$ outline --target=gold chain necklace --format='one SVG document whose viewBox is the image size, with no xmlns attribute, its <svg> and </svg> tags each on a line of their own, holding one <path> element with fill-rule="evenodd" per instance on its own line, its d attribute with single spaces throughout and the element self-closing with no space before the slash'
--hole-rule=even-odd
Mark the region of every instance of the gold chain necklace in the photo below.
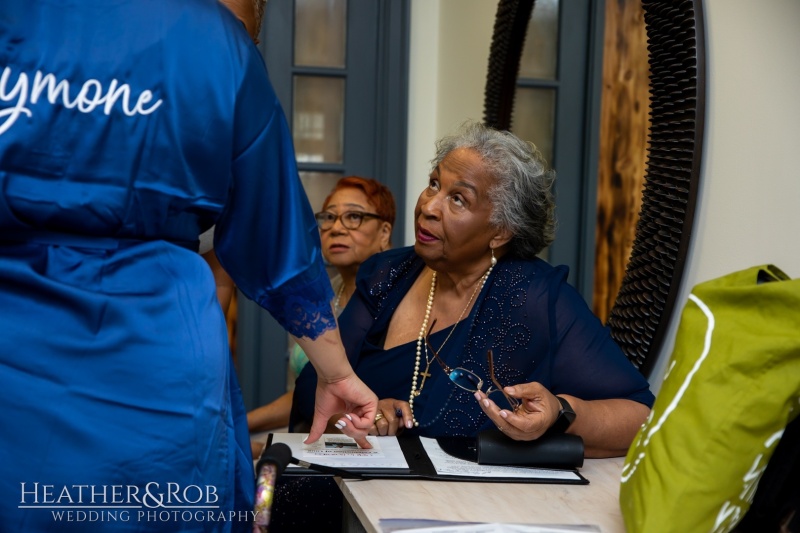
<svg viewBox="0 0 800 533">
<path fill-rule="evenodd" d="M 420 395 L 425 383 L 426 378 L 430 377 L 430 368 L 432 361 L 427 359 L 427 347 L 425 347 L 426 355 L 426 368 L 421 374 L 419 371 L 421 362 L 424 339 L 426 335 L 435 293 L 437 276 L 437 272 L 433 270 L 431 285 L 426 305 L 426 309 L 423 322 L 418 337 L 417 342 L 415 363 L 409 399 L 409 405 L 412 415 L 414 426 L 418 427 L 419 425 L 414 415 L 413 406 L 415 398 Z M 440 352 L 449 339 L 469 308 L 473 300 L 482 287 L 483 287 L 495 264 L 494 260 L 489 268 L 482 277 L 481 277 L 467 303 L 442 344 L 439 349 Z M 419 388 L 417 388 L 418 376 L 423 376 Z"/>
</svg>

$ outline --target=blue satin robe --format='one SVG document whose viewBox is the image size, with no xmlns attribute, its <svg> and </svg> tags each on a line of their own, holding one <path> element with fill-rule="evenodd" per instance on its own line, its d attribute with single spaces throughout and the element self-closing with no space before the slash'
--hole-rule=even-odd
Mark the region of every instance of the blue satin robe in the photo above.
<svg viewBox="0 0 800 533">
<path fill-rule="evenodd" d="M 216 223 L 215 247 L 220 261 L 242 291 L 270 311 L 290 333 L 313 337 L 336 325 L 329 303 L 333 295 L 321 259 L 318 230 L 297 174 L 291 136 L 260 55 L 235 17 L 215 0 L 83 0 L 57 1 L 4 0 L 0 6 L 0 433 L 0 528 L 4 531 L 247 531 L 252 518 L 243 514 L 253 509 L 254 482 L 245 414 L 229 353 L 226 329 L 210 269 L 194 249 L 199 233 Z M 88 524 L 89 515 L 55 515 L 87 504 L 87 487 L 80 502 L 79 486 L 96 487 L 95 512 L 117 512 Z M 121 497 L 101 492 L 101 487 L 121 487 Z"/>
</svg>

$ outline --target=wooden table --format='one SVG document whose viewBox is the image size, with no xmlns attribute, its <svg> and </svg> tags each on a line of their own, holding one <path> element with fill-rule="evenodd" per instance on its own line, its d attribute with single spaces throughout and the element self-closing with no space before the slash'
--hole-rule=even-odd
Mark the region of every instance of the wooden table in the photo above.
<svg viewBox="0 0 800 533">
<path fill-rule="evenodd" d="M 603 533 L 625 533 L 618 499 L 620 476 L 624 458 L 586 459 L 580 473 L 590 481 L 588 485 L 531 484 L 454 482 L 409 480 L 338 480 L 347 504 L 359 523 L 354 530 L 362 530 L 372 533 L 380 533 L 379 520 L 383 518 L 421 518 L 460 521 L 547 524 L 585 524 L 599 526 Z M 352 525 L 346 521 L 350 530 Z"/>
</svg>

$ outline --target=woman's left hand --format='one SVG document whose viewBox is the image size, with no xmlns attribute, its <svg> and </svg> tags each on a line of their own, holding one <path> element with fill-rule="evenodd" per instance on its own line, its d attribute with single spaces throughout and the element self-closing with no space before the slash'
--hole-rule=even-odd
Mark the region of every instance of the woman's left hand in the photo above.
<svg viewBox="0 0 800 533">
<path fill-rule="evenodd" d="M 483 410 L 501 431 L 515 440 L 534 440 L 540 437 L 555 423 L 561 408 L 559 400 L 546 388 L 538 382 L 533 382 L 504 388 L 507 394 L 521 400 L 520 406 L 514 411 L 501 409 L 482 392 L 476 392 L 475 396 Z"/>
<path fill-rule="evenodd" d="M 370 435 L 381 436 L 395 436 L 402 432 L 404 428 L 409 428 L 413 426 L 413 416 L 408 402 L 391 398 L 379 400 L 378 407 L 375 423 L 369 432 Z"/>
</svg>

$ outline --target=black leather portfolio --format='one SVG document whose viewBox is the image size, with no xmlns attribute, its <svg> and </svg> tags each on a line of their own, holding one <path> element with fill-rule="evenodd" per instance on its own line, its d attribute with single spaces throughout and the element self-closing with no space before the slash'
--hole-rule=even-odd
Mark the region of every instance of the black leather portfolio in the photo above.
<svg viewBox="0 0 800 533">
<path fill-rule="evenodd" d="M 280 442 L 289 445 L 292 451 L 292 464 L 283 475 L 331 475 L 346 478 L 371 479 L 418 479 L 479 482 L 581 484 L 590 482 L 577 471 L 583 464 L 583 443 L 580 437 L 565 434 L 549 436 L 531 442 L 513 441 L 498 431 L 482 432 L 477 438 L 450 437 L 434 439 L 403 435 L 396 437 L 368 437 L 375 445 L 374 450 L 362 450 L 342 442 L 348 438 L 341 435 L 323 435 L 324 445 L 317 445 L 312 449 L 302 443 L 304 435 L 279 433 L 269 435 L 267 446 Z"/>
</svg>

